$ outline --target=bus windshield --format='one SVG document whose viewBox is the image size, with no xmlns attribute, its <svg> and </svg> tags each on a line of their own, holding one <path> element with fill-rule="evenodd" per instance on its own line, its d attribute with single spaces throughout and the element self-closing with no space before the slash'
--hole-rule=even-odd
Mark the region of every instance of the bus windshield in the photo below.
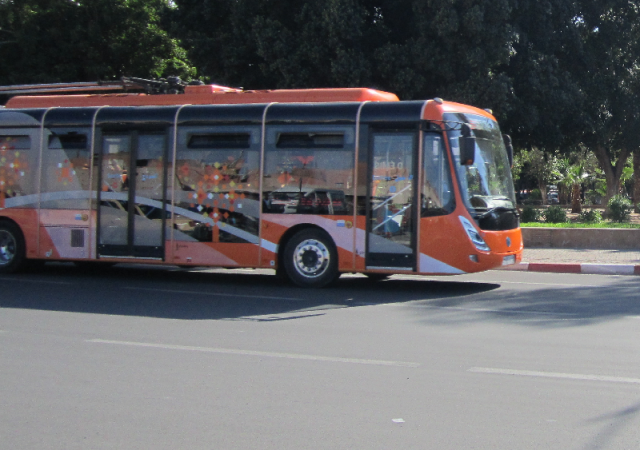
<svg viewBox="0 0 640 450">
<path fill-rule="evenodd" d="M 501 132 L 497 123 L 489 118 L 476 115 L 457 113 L 453 114 L 445 114 L 445 122 L 454 156 L 456 169 L 464 202 L 472 216 L 478 220 L 486 217 L 491 214 L 495 215 L 504 212 L 513 213 L 516 209 L 515 194 L 508 157 Z M 467 123 L 471 128 L 472 134 L 476 139 L 475 160 L 472 165 L 461 165 L 458 139 L 461 133 L 460 128 L 463 123 Z"/>
</svg>

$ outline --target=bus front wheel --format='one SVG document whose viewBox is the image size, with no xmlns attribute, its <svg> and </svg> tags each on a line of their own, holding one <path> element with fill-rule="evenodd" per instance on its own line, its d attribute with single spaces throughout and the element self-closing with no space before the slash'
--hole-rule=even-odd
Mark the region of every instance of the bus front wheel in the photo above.
<svg viewBox="0 0 640 450">
<path fill-rule="evenodd" d="M 329 235 L 323 231 L 314 229 L 305 229 L 295 234 L 285 245 L 283 265 L 288 278 L 295 284 L 302 287 L 312 287 L 317 288 L 325 286 L 336 280 L 339 275 L 338 270 L 337 251 L 333 242 Z"/>
<path fill-rule="evenodd" d="M 25 248 L 25 241 L 19 228 L 11 222 L 4 221 L 0 221 L 0 273 L 12 273 L 18 271 L 24 267 L 26 263 Z"/>
</svg>

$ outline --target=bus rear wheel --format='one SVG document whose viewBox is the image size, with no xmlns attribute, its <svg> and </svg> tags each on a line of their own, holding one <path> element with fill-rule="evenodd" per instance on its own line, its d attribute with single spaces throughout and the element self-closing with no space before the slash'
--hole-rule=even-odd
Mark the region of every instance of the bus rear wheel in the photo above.
<svg viewBox="0 0 640 450">
<path fill-rule="evenodd" d="M 311 229 L 305 229 L 295 234 L 285 245 L 283 265 L 288 278 L 296 285 L 307 288 L 317 288 L 325 286 L 336 280 L 339 275 L 338 270 L 337 251 L 333 242 L 329 235 L 321 230 Z"/>
<path fill-rule="evenodd" d="M 25 246 L 24 239 L 20 230 L 17 226 L 10 222 L 0 221 L 0 273 L 13 273 L 22 269 L 26 265 Z"/>
</svg>

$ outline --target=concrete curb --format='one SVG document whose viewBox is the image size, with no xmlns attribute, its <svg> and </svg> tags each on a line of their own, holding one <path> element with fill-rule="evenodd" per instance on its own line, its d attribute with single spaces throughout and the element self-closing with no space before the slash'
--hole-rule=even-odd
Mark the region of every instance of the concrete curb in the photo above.
<svg viewBox="0 0 640 450">
<path fill-rule="evenodd" d="M 640 265 L 628 264 L 611 264 L 589 263 L 531 263 L 524 262 L 514 265 L 502 267 L 497 269 L 498 270 L 526 271 L 539 272 L 565 273 L 584 274 L 598 274 L 621 275 L 640 275 Z"/>
<path fill-rule="evenodd" d="M 582 248 L 606 250 L 606 249 L 629 250 L 640 250 L 640 229 L 583 228 L 546 228 L 524 227 L 521 229 L 525 248 L 581 249 Z"/>
</svg>

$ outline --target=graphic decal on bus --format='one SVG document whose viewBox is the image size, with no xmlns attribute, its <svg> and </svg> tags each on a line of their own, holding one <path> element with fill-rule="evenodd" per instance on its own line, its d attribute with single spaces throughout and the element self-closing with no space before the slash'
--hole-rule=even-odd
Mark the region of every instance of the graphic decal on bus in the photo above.
<svg viewBox="0 0 640 450">
<path fill-rule="evenodd" d="M 30 148 L 31 144 L 28 136 L 0 136 L 0 208 L 5 208 L 5 199 L 21 195 L 23 190 L 27 187 L 22 185 L 25 174 L 29 171 L 29 164 L 26 153 Z"/>
</svg>

